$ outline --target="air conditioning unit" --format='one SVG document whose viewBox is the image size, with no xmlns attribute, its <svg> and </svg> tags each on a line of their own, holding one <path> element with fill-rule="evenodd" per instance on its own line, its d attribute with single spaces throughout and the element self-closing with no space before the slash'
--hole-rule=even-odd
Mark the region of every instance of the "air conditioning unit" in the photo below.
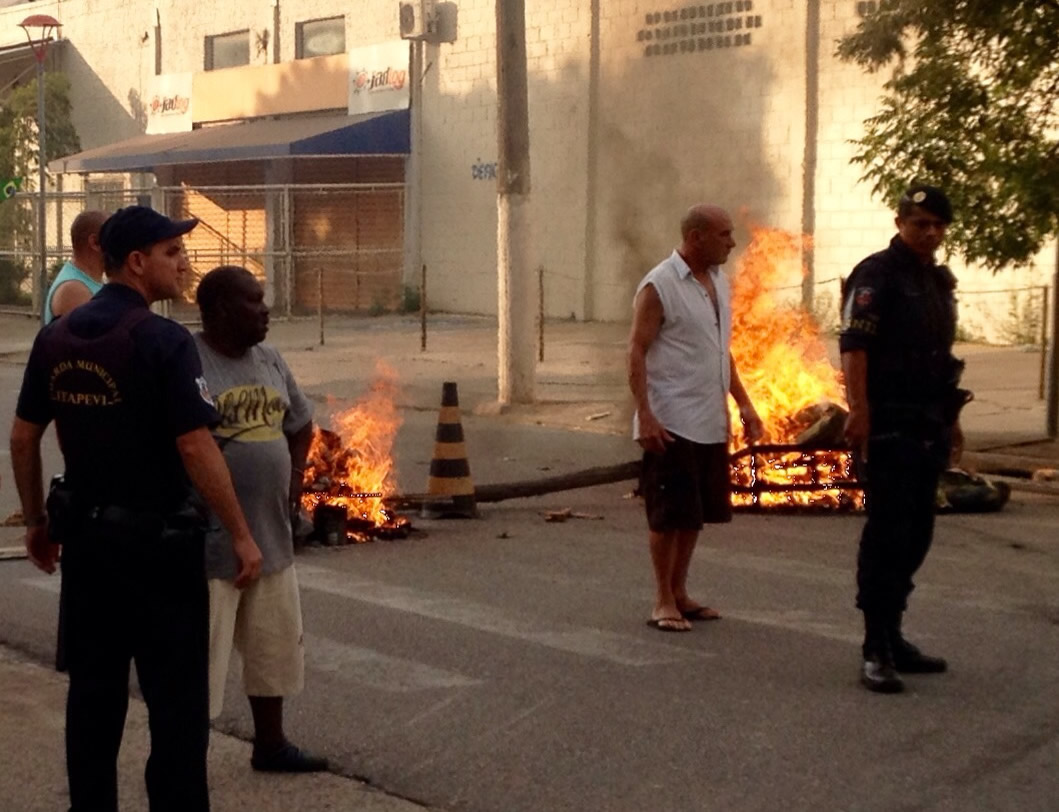
<svg viewBox="0 0 1059 812">
<path fill-rule="evenodd" d="M 399 24 L 400 36 L 404 39 L 426 39 L 435 34 L 437 25 L 437 18 L 434 0 L 410 0 L 399 3 Z"/>
</svg>

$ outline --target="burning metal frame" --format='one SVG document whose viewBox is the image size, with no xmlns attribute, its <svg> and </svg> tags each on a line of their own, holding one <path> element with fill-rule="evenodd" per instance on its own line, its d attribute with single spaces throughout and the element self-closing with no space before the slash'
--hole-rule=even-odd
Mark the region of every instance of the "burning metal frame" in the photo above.
<svg viewBox="0 0 1059 812">
<path fill-rule="evenodd" d="M 836 448 L 810 448 L 794 444 L 762 444 L 744 448 L 731 455 L 733 508 L 747 510 L 789 510 L 856 511 L 862 506 L 864 486 L 855 475 L 851 450 Z"/>
</svg>

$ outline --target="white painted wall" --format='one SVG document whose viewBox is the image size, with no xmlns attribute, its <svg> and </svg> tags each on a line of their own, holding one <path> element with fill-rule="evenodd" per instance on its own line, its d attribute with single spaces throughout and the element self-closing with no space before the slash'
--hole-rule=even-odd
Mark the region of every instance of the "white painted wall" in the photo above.
<svg viewBox="0 0 1059 812">
<path fill-rule="evenodd" d="M 548 316 L 627 320 L 636 281 L 677 243 L 679 217 L 693 202 L 710 201 L 727 207 L 737 221 L 737 239 L 745 245 L 750 223 L 798 231 L 801 226 L 806 91 L 805 0 L 745 0 L 729 3 L 734 12 L 700 19 L 697 8 L 723 8 L 725 4 L 622 0 L 528 0 L 526 9 L 535 254 L 545 270 L 545 306 Z M 0 47 L 24 39 L 17 23 L 30 13 L 50 13 L 64 22 L 62 67 L 74 88 L 74 118 L 85 149 L 121 140 L 143 132 L 142 102 L 155 69 L 155 7 L 161 19 L 162 72 L 201 71 L 205 36 L 249 27 L 252 62 L 294 59 L 296 23 L 345 13 L 347 48 L 398 37 L 396 0 L 278 0 L 278 16 L 271 3 L 234 0 L 222 4 L 172 0 L 53 0 L 0 7 Z M 495 0 L 458 0 L 458 41 L 425 47 L 422 174 L 422 250 L 432 307 L 461 312 L 496 313 L 496 185 L 491 173 L 496 160 Z M 850 163 L 863 120 L 874 112 L 882 81 L 834 58 L 835 41 L 857 25 L 855 0 L 821 0 L 815 262 L 819 312 L 838 316 L 837 283 L 864 255 L 884 247 L 893 232 L 892 215 L 859 180 L 860 168 Z M 1049 248 L 1034 267 L 997 276 L 953 263 L 961 282 L 964 324 L 969 334 L 995 341 L 1012 336 L 1019 314 L 1033 307 L 1000 291 L 1049 283 L 1055 252 Z M 646 31 L 738 19 L 740 28 L 673 36 L 665 42 L 696 41 L 695 51 L 646 57 Z M 599 83 L 589 82 L 593 7 L 599 7 Z M 750 34 L 749 44 L 699 51 L 700 38 Z M 588 139 L 592 93 L 597 106 L 598 137 L 592 145 Z M 597 157 L 597 185 L 589 189 L 589 154 Z M 586 296 L 586 256 L 595 258 L 590 295 Z M 268 49 L 259 53 L 255 42 L 268 30 Z M 586 247 L 590 207 L 596 222 Z M 676 20 L 652 22 L 668 11 Z"/>
</svg>

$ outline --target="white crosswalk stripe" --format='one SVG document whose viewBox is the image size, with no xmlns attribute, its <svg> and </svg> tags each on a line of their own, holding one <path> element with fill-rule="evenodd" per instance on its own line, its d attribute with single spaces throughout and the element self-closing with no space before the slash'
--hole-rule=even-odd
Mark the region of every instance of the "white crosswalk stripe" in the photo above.
<svg viewBox="0 0 1059 812">
<path fill-rule="evenodd" d="M 306 633 L 305 638 L 306 667 L 318 672 L 337 675 L 344 680 L 389 693 L 402 693 L 422 690 L 460 688 L 481 684 L 480 680 L 458 673 L 436 668 L 420 662 L 389 656 L 373 650 Z M 58 576 L 36 576 L 19 580 L 22 584 L 58 596 L 60 587 Z"/>
<path fill-rule="evenodd" d="M 46 575 L 20 579 L 21 583 L 38 589 L 58 595 L 60 591 L 60 580 L 58 575 L 47 576 Z"/>
<path fill-rule="evenodd" d="M 298 563 L 298 577 L 301 588 L 334 595 L 385 608 L 414 614 L 595 659 L 599 659 L 627 666 L 648 666 L 664 663 L 699 660 L 713 655 L 700 649 L 688 649 L 660 643 L 648 643 L 631 636 L 621 635 L 590 628 L 571 626 L 547 628 L 510 617 L 497 607 L 430 593 L 426 591 L 361 579 L 349 573 Z"/>
<path fill-rule="evenodd" d="M 389 693 L 402 693 L 421 690 L 468 687 L 480 684 L 479 680 L 456 673 L 435 668 L 419 662 L 387 656 L 374 650 L 337 642 L 329 638 L 305 634 L 305 655 L 307 668 L 320 672 L 337 675 L 347 680 Z"/>
</svg>

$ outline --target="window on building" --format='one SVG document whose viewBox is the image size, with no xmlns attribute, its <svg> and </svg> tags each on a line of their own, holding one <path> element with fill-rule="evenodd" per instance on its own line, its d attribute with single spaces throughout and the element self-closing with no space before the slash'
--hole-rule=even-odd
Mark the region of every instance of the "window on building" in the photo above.
<svg viewBox="0 0 1059 812">
<path fill-rule="evenodd" d="M 214 70 L 249 64 L 250 60 L 250 30 L 244 30 L 218 35 L 205 37 L 205 70 Z"/>
<path fill-rule="evenodd" d="M 344 16 L 338 16 L 329 18 L 301 22 L 296 24 L 296 58 L 301 59 L 343 53 L 345 52 L 345 27 Z"/>
</svg>

